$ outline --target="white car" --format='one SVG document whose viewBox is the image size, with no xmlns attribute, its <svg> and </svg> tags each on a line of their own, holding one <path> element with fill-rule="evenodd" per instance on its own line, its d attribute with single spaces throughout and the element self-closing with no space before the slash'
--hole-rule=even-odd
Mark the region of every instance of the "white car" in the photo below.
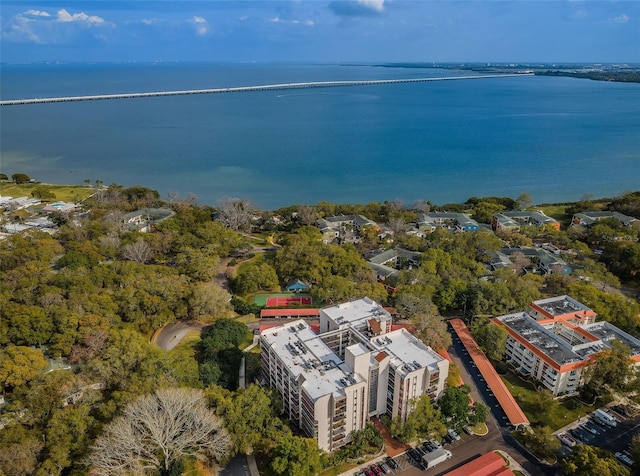
<svg viewBox="0 0 640 476">
<path fill-rule="evenodd" d="M 621 452 L 616 452 L 615 455 L 619 460 L 628 466 L 633 466 L 634 462 L 630 457 L 625 454 Z"/>
</svg>

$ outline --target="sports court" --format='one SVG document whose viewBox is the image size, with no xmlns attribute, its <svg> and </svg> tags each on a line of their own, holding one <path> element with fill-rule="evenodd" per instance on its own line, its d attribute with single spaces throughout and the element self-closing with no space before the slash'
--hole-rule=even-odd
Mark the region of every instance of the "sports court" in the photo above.
<svg viewBox="0 0 640 476">
<path fill-rule="evenodd" d="M 254 303 L 257 305 L 270 308 L 275 307 L 304 306 L 308 307 L 312 305 L 312 297 L 308 295 L 295 294 L 256 294 L 254 297 Z"/>
<path fill-rule="evenodd" d="M 310 306 L 312 302 L 311 297 L 307 296 L 292 296 L 288 297 L 271 297 L 267 298 L 266 303 L 266 307 L 285 307 L 294 305 L 303 306 Z"/>
</svg>

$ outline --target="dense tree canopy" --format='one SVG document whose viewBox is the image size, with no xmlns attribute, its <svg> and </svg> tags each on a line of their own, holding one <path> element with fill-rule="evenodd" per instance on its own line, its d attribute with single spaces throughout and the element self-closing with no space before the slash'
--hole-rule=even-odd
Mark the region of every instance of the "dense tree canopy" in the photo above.
<svg viewBox="0 0 640 476">
<path fill-rule="evenodd" d="M 586 445 L 577 445 L 572 448 L 572 452 L 560 462 L 564 475 L 573 476 L 629 476 L 629 470 L 616 460 L 613 454 L 597 447 Z"/>
<path fill-rule="evenodd" d="M 49 365 L 40 350 L 22 346 L 10 345 L 0 353 L 0 381 L 3 387 L 14 387 L 23 385 L 36 378 L 38 374 Z"/>
</svg>

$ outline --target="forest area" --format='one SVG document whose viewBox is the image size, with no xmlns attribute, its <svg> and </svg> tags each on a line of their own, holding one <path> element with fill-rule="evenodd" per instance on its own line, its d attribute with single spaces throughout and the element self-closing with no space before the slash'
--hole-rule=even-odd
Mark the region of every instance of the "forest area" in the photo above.
<svg viewBox="0 0 640 476">
<path fill-rule="evenodd" d="M 0 384 L 4 403 L 0 407 L 0 475 L 181 474 L 187 468 L 223 467 L 233 455 L 253 451 L 265 458 L 270 474 L 311 474 L 337 461 L 319 452 L 315 441 L 296 436 L 280 417 L 277 394 L 253 384 L 239 390 L 236 377 L 241 343 L 252 337 L 239 316 L 260 312 L 253 303 L 254 293 L 280 291 L 292 278 L 308 282 L 314 303 L 323 306 L 367 296 L 397 310 L 398 318 L 412 322 L 420 339 L 437 350 L 451 345 L 445 319 L 456 315 L 481 328 L 489 317 L 524 310 L 533 300 L 566 293 L 594 310 L 599 317 L 640 338 L 640 301 L 618 290 L 640 288 L 640 226 L 626 227 L 615 220 L 603 220 L 592 227 L 522 227 L 518 232 L 496 233 L 485 227 L 473 233 L 453 233 L 441 228 L 423 238 L 404 231 L 425 210 L 460 210 L 487 224 L 494 212 L 532 206 L 529 196 L 516 200 L 498 197 L 472 198 L 467 203 L 436 206 L 426 201 L 408 206 L 395 202 L 349 205 L 321 204 L 293 206 L 273 211 L 260 211 L 242 199 L 225 199 L 213 207 L 179 199 L 161 199 L 158 193 L 143 186 L 128 187 L 101 186 L 83 205 L 83 213 L 56 216 L 60 228 L 53 235 L 36 230 L 12 235 L 0 241 Z M 515 269 L 487 270 L 490 255 L 505 246 L 530 246 L 552 242 L 572 268 L 571 274 L 539 274 L 527 272 L 527 257 L 514 260 Z M 363 229 L 354 243 L 326 243 L 314 222 L 319 218 L 342 214 L 362 214 L 390 232 L 382 239 L 378 229 Z M 173 421 L 189 421 L 191 439 L 159 451 L 160 443 L 146 442 L 134 450 L 140 457 L 131 459 L 132 445 L 140 443 L 133 414 L 151 422 L 160 407 L 170 409 L 156 431 L 169 432 Z M 395 247 L 419 252 L 419 266 L 402 270 L 393 282 L 380 282 L 363 256 L 370 251 Z M 587 199 L 562 206 L 561 220 L 565 225 L 576 211 L 611 209 L 640 219 L 640 192 L 633 192 L 608 200 Z M 206 325 L 201 337 L 164 352 L 150 341 L 155 331 L 169 323 L 186 320 Z M 122 216 L 131 211 L 161 207 L 169 208 L 173 215 L 157 224 L 152 232 L 145 233 L 125 227 Z M 218 277 L 227 272 L 231 289 L 221 288 Z"/>
</svg>

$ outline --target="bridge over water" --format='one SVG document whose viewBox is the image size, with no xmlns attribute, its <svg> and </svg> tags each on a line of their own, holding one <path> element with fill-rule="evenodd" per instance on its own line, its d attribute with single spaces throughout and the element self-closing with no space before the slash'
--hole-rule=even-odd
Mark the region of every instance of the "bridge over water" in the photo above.
<svg viewBox="0 0 640 476">
<path fill-rule="evenodd" d="M 143 92 L 109 94 L 78 96 L 39 98 L 16 99 L 0 100 L 0 106 L 86 101 L 97 100 L 130 99 L 139 98 L 207 94 L 231 93 L 296 89 L 376 85 L 406 83 L 414 83 L 438 81 L 444 81 L 478 79 L 492 79 L 497 78 L 533 76 L 533 73 L 518 73 L 516 74 L 480 75 L 441 77 L 373 80 L 330 81 L 290 83 L 222 88 L 167 91 Z"/>
</svg>

